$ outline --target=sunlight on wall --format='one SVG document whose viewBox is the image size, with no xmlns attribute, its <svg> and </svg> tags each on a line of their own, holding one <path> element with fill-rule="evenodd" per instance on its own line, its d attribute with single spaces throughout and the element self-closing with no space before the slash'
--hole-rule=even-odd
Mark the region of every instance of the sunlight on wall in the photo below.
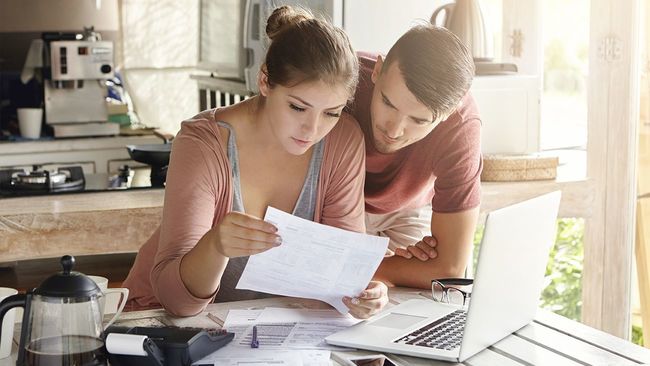
<svg viewBox="0 0 650 366">
<path fill-rule="evenodd" d="M 198 1 L 151 0 L 123 0 L 121 11 L 122 35 L 122 53 L 121 64 L 123 68 L 126 82 L 141 121 L 149 126 L 155 126 L 175 134 L 180 127 L 180 122 L 193 116 L 198 112 L 198 94 L 196 82 L 189 78 L 197 63 L 198 17 Z"/>
</svg>

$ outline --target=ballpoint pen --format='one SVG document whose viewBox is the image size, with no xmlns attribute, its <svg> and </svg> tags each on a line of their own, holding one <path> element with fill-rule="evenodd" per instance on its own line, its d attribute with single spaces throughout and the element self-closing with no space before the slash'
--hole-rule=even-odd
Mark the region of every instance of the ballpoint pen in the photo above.
<svg viewBox="0 0 650 366">
<path fill-rule="evenodd" d="M 259 343 L 257 333 L 257 326 L 253 326 L 252 333 L 251 348 L 257 348 L 259 347 Z"/>
</svg>

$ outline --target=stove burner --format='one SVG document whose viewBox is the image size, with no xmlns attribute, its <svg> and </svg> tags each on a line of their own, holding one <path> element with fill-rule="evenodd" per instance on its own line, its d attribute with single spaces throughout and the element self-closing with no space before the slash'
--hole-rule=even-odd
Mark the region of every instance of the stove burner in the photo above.
<svg viewBox="0 0 650 366">
<path fill-rule="evenodd" d="M 34 166 L 33 171 L 29 172 L 21 169 L 16 169 L 0 170 L 0 189 L 8 192 L 17 194 L 24 193 L 46 193 L 69 192 L 82 191 L 85 186 L 85 181 L 82 168 L 78 166 L 62 167 L 55 171 L 40 170 L 40 166 Z"/>
<path fill-rule="evenodd" d="M 67 178 L 66 174 L 60 172 L 38 171 L 33 171 L 28 173 L 27 172 L 17 173 L 12 181 L 16 184 L 34 185 L 43 184 L 59 185 L 65 182 Z"/>
</svg>

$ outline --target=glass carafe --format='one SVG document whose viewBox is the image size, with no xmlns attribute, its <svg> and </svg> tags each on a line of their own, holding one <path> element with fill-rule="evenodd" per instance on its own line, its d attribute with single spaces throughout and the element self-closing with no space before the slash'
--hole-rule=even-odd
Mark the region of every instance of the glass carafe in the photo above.
<svg viewBox="0 0 650 366">
<path fill-rule="evenodd" d="M 31 319 L 25 347 L 25 365 L 106 365 L 106 357 L 103 348 L 104 343 L 101 337 L 102 327 L 102 313 L 101 302 L 102 292 L 97 294 L 81 297 L 64 297 L 60 298 L 38 295 L 34 295 L 32 300 Z"/>
<path fill-rule="evenodd" d="M 95 283 L 85 275 L 72 271 L 74 257 L 65 256 L 60 260 L 64 270 L 48 278 L 37 288 L 30 292 L 5 299 L 0 305 L 0 319 L 11 307 L 22 306 L 25 310 L 21 332 L 20 346 L 17 365 L 43 366 L 73 366 L 107 365 L 107 359 L 102 336 L 103 329 L 104 295 Z"/>
</svg>

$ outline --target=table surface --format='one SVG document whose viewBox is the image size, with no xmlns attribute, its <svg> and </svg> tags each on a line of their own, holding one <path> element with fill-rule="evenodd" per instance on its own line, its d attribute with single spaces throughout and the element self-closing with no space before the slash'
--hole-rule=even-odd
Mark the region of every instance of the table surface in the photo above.
<svg viewBox="0 0 650 366">
<path fill-rule="evenodd" d="M 540 309 L 534 321 L 516 332 L 467 360 L 462 365 L 480 366 L 489 365 L 627 365 L 650 364 L 650 350 L 568 319 Z M 323 309 L 331 307 L 321 301 L 281 297 L 258 300 L 211 304 L 200 314 L 194 317 L 180 318 L 171 316 L 163 310 L 151 310 L 122 313 L 117 324 L 147 326 L 160 326 L 165 325 L 206 327 L 206 323 L 216 327 L 222 326 L 229 309 L 260 309 L 268 307 Z M 391 306 L 410 299 L 430 296 L 430 292 L 415 289 L 401 288 L 391 288 L 389 294 Z M 389 355 L 399 363 L 407 365 L 453 365 L 453 363 L 396 355 Z M 19 330 L 15 329 L 12 356 L 0 360 L 0 366 L 15 365 Z M 357 350 L 349 353 L 356 355 L 376 353 Z"/>
</svg>

